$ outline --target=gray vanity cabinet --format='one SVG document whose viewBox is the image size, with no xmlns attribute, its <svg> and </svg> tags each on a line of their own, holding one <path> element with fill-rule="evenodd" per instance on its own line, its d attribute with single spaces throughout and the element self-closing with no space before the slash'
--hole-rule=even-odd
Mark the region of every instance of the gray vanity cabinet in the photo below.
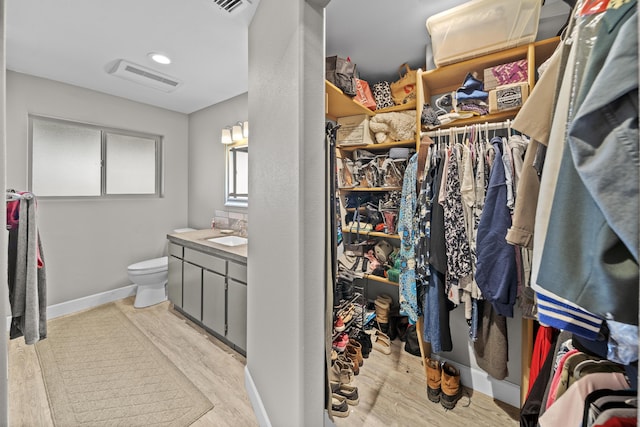
<svg viewBox="0 0 640 427">
<path fill-rule="evenodd" d="M 226 323 L 225 315 L 226 311 L 226 276 L 204 270 L 202 280 L 202 300 L 203 304 L 202 321 L 204 325 L 220 335 L 224 336 Z"/>
<path fill-rule="evenodd" d="M 183 300 L 182 309 L 188 314 L 197 320 L 202 320 L 202 313 L 201 309 L 202 305 L 202 268 L 196 265 L 189 263 L 185 261 L 183 264 Z"/>
<path fill-rule="evenodd" d="M 169 244 L 168 269 L 168 282 L 167 286 L 168 298 L 172 302 L 178 307 L 182 307 L 182 279 L 183 247 L 172 243 Z"/>
<path fill-rule="evenodd" d="M 247 311 L 247 266 L 229 261 L 228 264 L 228 276 L 227 281 L 228 285 L 227 300 L 227 338 L 243 350 L 246 350 Z"/>
<path fill-rule="evenodd" d="M 169 242 L 169 275 L 168 292 L 170 300 L 178 310 L 225 342 L 244 354 L 246 347 L 247 303 L 247 265 Z"/>
</svg>

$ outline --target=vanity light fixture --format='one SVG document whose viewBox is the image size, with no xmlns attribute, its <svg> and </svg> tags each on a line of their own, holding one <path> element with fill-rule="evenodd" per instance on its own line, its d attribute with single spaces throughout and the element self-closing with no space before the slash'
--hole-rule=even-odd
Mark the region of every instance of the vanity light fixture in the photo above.
<svg viewBox="0 0 640 427">
<path fill-rule="evenodd" d="M 238 121 L 233 125 L 227 126 L 222 129 L 221 143 L 226 145 L 245 140 L 248 138 L 248 121 Z"/>
<path fill-rule="evenodd" d="M 171 63 L 171 59 L 166 55 L 158 52 L 151 52 L 147 55 L 155 62 L 163 65 L 167 65 Z"/>
<path fill-rule="evenodd" d="M 222 129 L 221 139 L 221 143 L 226 145 L 231 144 L 234 142 L 232 138 L 231 129 L 230 127 L 226 127 Z"/>
<path fill-rule="evenodd" d="M 235 143 L 235 141 L 239 141 L 243 139 L 243 137 L 242 122 L 237 122 L 232 128 L 232 139 Z"/>
</svg>

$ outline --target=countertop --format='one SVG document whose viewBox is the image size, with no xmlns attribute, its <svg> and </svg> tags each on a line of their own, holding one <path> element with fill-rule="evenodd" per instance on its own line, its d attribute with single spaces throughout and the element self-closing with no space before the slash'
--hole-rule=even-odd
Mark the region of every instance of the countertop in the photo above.
<svg viewBox="0 0 640 427">
<path fill-rule="evenodd" d="M 247 263 L 247 253 L 248 245 L 232 246 L 221 245 L 209 241 L 206 239 L 220 237 L 230 234 L 224 234 L 216 229 L 205 229 L 201 230 L 166 234 L 169 241 L 179 245 L 213 255 L 222 257 L 242 263 Z M 237 232 L 232 235 L 237 235 Z"/>
</svg>

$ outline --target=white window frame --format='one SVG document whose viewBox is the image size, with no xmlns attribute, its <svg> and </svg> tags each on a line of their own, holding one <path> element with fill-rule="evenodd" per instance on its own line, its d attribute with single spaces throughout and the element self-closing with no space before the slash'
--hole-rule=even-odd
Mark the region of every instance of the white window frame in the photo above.
<svg viewBox="0 0 640 427">
<path fill-rule="evenodd" d="M 63 199 L 108 199 L 131 198 L 158 198 L 163 197 L 163 137 L 159 135 L 135 131 L 126 130 L 69 120 L 38 115 L 33 115 L 29 114 L 29 168 L 28 185 L 29 191 L 33 191 L 34 172 L 33 157 L 34 144 L 33 143 L 33 123 L 34 119 L 42 121 L 55 122 L 78 127 L 99 130 L 101 135 L 100 188 L 100 195 L 36 195 L 40 198 Z M 155 191 L 152 193 L 139 193 L 107 194 L 107 160 L 106 156 L 108 140 L 107 139 L 107 134 L 113 134 L 150 139 L 155 142 Z"/>
<path fill-rule="evenodd" d="M 246 140 L 244 140 L 233 144 L 227 145 L 225 151 L 225 206 L 242 207 L 248 207 L 248 194 L 238 194 L 235 192 L 235 188 L 230 188 L 235 185 L 235 179 L 233 183 L 229 182 L 230 170 L 234 170 L 234 175 L 236 174 L 234 161 L 236 156 L 231 155 L 236 151 L 246 151 L 248 156 L 248 144 Z"/>
</svg>

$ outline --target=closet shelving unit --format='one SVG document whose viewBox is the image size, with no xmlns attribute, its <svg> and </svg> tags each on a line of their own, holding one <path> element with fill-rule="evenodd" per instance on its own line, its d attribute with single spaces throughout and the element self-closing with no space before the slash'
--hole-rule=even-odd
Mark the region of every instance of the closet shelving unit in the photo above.
<svg viewBox="0 0 640 427">
<path fill-rule="evenodd" d="M 452 92 L 460 87 L 467 73 L 476 72 L 478 76 L 483 76 L 486 68 L 523 59 L 527 59 L 529 91 L 534 88 L 537 68 L 552 55 L 560 39 L 557 37 L 465 60 L 427 71 L 417 70 L 417 98 L 415 104 L 396 106 L 387 109 L 372 111 L 342 93 L 340 89 L 326 81 L 326 117 L 333 120 L 341 117 L 362 114 L 372 117 L 377 113 L 392 111 L 403 111 L 416 108 L 416 139 L 390 143 L 343 147 L 337 147 L 337 156 L 347 155 L 359 148 L 369 151 L 383 151 L 395 147 L 408 147 L 420 150 L 420 131 L 424 130 L 421 125 L 420 118 L 424 104 L 431 103 L 433 97 Z M 523 402 L 527 391 L 533 344 L 533 320 L 522 319 L 522 351 L 521 402 Z M 509 111 L 457 120 L 438 128 L 443 129 L 486 123 L 502 122 L 515 117 L 518 110 Z M 418 334 L 425 375 L 425 380 L 427 374 L 424 359 L 431 356 L 430 344 L 422 341 L 422 334 Z M 352 191 L 391 191 L 389 188 L 351 188 L 339 190 L 342 201 L 346 193 Z M 399 236 L 360 230 L 360 234 L 376 237 L 399 240 Z M 366 275 L 367 279 L 395 286 L 399 285 L 379 276 Z M 418 330 L 422 330 L 422 319 L 420 318 L 417 326 Z M 347 209 L 341 208 L 341 215 L 343 219 Z M 343 233 L 350 233 L 349 228 L 342 228 Z"/>
</svg>

